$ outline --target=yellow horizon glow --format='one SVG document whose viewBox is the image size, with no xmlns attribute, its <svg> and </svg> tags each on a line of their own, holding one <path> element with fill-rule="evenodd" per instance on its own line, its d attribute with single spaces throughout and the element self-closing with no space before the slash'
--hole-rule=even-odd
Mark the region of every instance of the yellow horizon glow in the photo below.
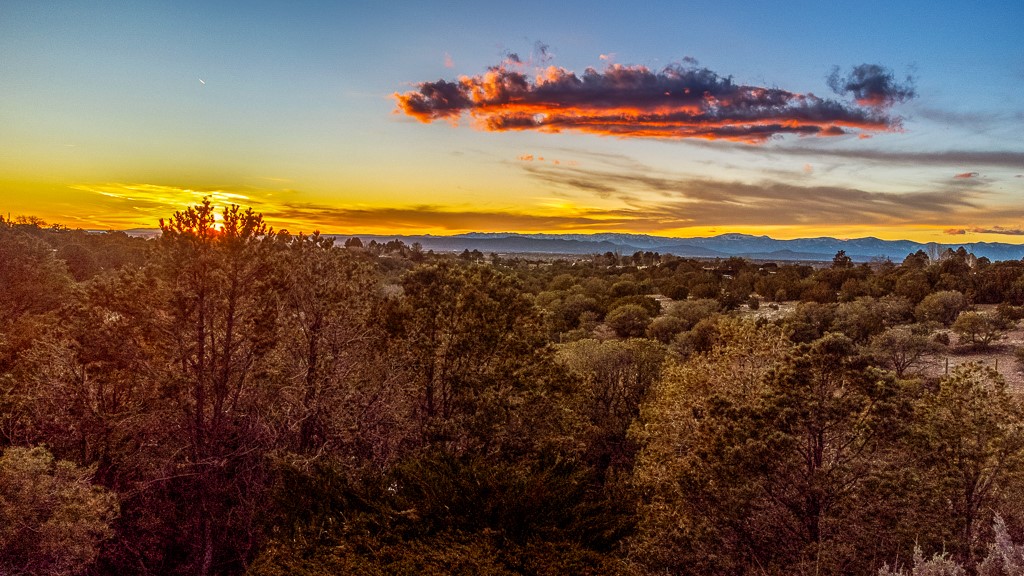
<svg viewBox="0 0 1024 576">
<path fill-rule="evenodd" d="M 778 239 L 829 237 L 843 239 L 875 237 L 885 240 L 905 240 L 951 244 L 981 242 L 1024 243 L 1024 236 L 984 233 L 965 230 L 965 234 L 953 235 L 944 231 L 958 226 L 954 223 L 928 226 L 899 224 L 875 226 L 853 225 L 840 226 L 810 225 L 661 226 L 641 218 L 632 218 L 626 211 L 582 207 L 565 198 L 541 197 L 528 207 L 496 206 L 478 212 L 466 204 L 440 204 L 433 206 L 397 205 L 392 202 L 370 203 L 312 204 L 299 201 L 310 197 L 285 190 L 255 189 L 228 190 L 213 188 L 114 183 L 73 184 L 62 188 L 34 183 L 21 189 L 38 189 L 33 193 L 9 197 L 2 209 L 5 217 L 32 216 L 73 229 L 105 230 L 156 229 L 160 220 L 208 198 L 220 209 L 229 204 L 237 204 L 264 214 L 265 220 L 276 229 L 292 232 L 356 235 L 430 235 L 445 236 L 472 232 L 572 234 L 614 233 L 645 234 L 677 238 L 705 237 L 728 233 L 763 235 Z"/>
</svg>

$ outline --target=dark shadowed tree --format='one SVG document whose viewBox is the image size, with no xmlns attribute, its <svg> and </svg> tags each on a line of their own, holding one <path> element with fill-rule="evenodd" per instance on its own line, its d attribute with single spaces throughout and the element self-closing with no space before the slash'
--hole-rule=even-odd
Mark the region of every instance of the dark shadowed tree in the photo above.
<svg viewBox="0 0 1024 576">
<path fill-rule="evenodd" d="M 776 327 L 737 331 L 723 322 L 720 343 L 710 354 L 693 356 L 679 371 L 669 370 L 634 430 L 646 445 L 638 461 L 636 482 L 645 489 L 636 551 L 653 571 L 705 573 L 872 573 L 891 550 L 877 536 L 893 518 L 877 512 L 888 506 L 886 481 L 891 472 L 887 456 L 908 408 L 894 379 L 865 367 L 848 338 L 834 334 L 800 347 L 787 359 Z"/>
<path fill-rule="evenodd" d="M 219 220 L 209 200 L 161 221 L 162 236 L 158 246 L 158 273 L 170 292 L 165 317 L 166 348 L 173 369 L 163 386 L 178 410 L 177 420 L 167 423 L 180 429 L 181 449 L 163 487 L 176 499 L 181 515 L 179 526 L 186 559 L 181 568 L 202 576 L 241 565 L 258 537 L 253 528 L 269 433 L 260 405 L 273 399 L 266 397 L 262 363 L 276 343 L 278 302 L 274 295 L 270 261 L 276 239 L 259 214 L 233 206 L 224 209 Z"/>
<path fill-rule="evenodd" d="M 0 573 L 15 575 L 62 576 L 87 573 L 98 556 L 102 542 L 113 534 L 109 524 L 117 515 L 117 497 L 90 482 L 90 471 L 66 461 L 56 461 L 42 446 L 31 449 L 12 447 L 0 454 Z"/>
<path fill-rule="evenodd" d="M 393 353 L 400 355 L 403 384 L 416 404 L 414 420 L 421 442 L 459 454 L 465 452 L 488 453 L 502 446 L 529 444 L 533 435 L 521 433 L 520 427 L 530 425 L 526 414 L 557 376 L 552 372 L 553 360 L 545 347 L 541 314 L 514 280 L 488 266 L 443 263 L 416 268 L 402 279 L 403 296 L 394 302 L 387 322 Z M 555 424 L 547 421 L 541 427 Z"/>
<path fill-rule="evenodd" d="M 63 305 L 73 299 L 76 288 L 64 262 L 56 257 L 52 249 L 41 240 L 3 222 L 0 226 L 0 374 L 10 369 L 11 364 L 20 353 L 31 345 L 32 340 L 41 335 L 47 323 L 47 315 L 52 315 Z"/>
<path fill-rule="evenodd" d="M 941 381 L 937 392 L 925 394 L 921 402 L 915 440 L 934 493 L 929 504 L 933 512 L 931 525 L 943 528 L 942 534 L 954 556 L 965 565 L 972 566 L 983 551 L 983 528 L 991 526 L 993 510 L 1001 508 L 1012 494 L 1007 489 L 1015 482 L 1019 482 L 1024 471 L 1024 429 L 1019 400 L 1011 394 L 1000 374 L 975 364 L 964 364 Z"/>
<path fill-rule="evenodd" d="M 315 234 L 311 236 L 300 235 L 289 240 L 286 248 L 278 254 L 282 280 L 282 350 L 285 360 L 280 399 L 289 407 L 282 411 L 277 423 L 289 438 L 287 443 L 297 452 L 306 454 L 353 441 L 345 432 L 351 428 L 351 422 L 346 422 L 350 402 L 360 403 L 357 399 L 360 383 L 370 392 L 372 378 L 365 368 L 374 364 L 369 357 L 381 334 L 380 329 L 369 320 L 378 299 L 377 279 L 366 260 L 357 253 L 334 248 L 332 240 Z M 345 248 L 357 247 L 350 238 Z"/>
<path fill-rule="evenodd" d="M 627 471 L 631 470 L 635 447 L 626 437 L 626 432 L 639 412 L 639 406 L 653 384 L 659 379 L 665 354 L 664 347 L 645 339 L 613 340 L 605 342 L 589 339 L 559 346 L 558 357 L 580 381 L 584 390 L 583 409 L 593 427 L 593 436 L 589 442 L 588 456 L 599 472 L 603 473 L 610 468 Z"/>
</svg>

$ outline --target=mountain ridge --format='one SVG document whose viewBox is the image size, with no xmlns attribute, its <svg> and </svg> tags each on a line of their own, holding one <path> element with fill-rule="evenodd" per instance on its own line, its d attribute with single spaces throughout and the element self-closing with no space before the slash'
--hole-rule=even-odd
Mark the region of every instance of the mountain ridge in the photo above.
<svg viewBox="0 0 1024 576">
<path fill-rule="evenodd" d="M 566 234 L 504 232 L 490 233 L 473 232 L 448 236 L 422 235 L 355 235 L 364 240 L 372 239 L 381 240 L 399 239 L 408 243 L 419 242 L 425 250 L 446 251 L 479 250 L 489 252 L 517 252 L 559 254 L 587 254 L 613 252 L 624 254 L 647 251 L 686 257 L 718 258 L 739 257 L 763 260 L 828 261 L 841 249 L 857 263 L 883 259 L 901 261 L 908 255 L 920 250 L 935 257 L 948 248 L 954 250 L 962 247 L 979 257 L 986 257 L 992 260 L 1015 260 L 1024 258 L 1024 245 L 994 242 L 924 243 L 907 240 L 884 240 L 874 237 L 840 239 L 826 236 L 785 240 L 739 233 L 729 233 L 713 236 L 684 238 L 624 233 Z M 345 235 L 331 235 L 338 237 L 350 237 Z"/>
<path fill-rule="evenodd" d="M 947 249 L 955 250 L 961 247 L 979 257 L 986 257 L 992 260 L 1024 260 L 1024 245 L 995 242 L 928 243 L 905 240 L 883 240 L 872 236 L 848 239 L 841 239 L 827 236 L 789 239 L 776 239 L 766 235 L 727 233 L 711 236 L 686 238 L 629 233 L 555 234 L 549 233 L 486 232 L 472 232 L 450 235 L 414 234 L 346 234 L 330 233 L 321 235 L 342 240 L 356 236 L 365 242 L 400 240 L 409 245 L 417 242 L 426 250 L 453 252 L 476 249 L 484 252 L 582 255 L 611 252 L 628 255 L 647 251 L 692 258 L 717 258 L 740 257 L 749 259 L 817 262 L 830 261 L 840 249 L 857 263 L 888 259 L 897 262 L 920 250 L 934 257 Z M 133 229 L 124 231 L 130 235 L 147 236 L 159 235 L 159 229 Z"/>
</svg>

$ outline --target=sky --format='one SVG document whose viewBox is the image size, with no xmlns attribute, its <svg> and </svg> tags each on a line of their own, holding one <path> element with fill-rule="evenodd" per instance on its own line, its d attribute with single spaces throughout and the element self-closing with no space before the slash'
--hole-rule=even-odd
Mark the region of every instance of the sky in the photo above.
<svg viewBox="0 0 1024 576">
<path fill-rule="evenodd" d="M 784 238 L 820 236 L 907 239 L 928 242 L 1024 241 L 1024 2 L 1010 1 L 704 2 L 673 0 L 633 4 L 575 0 L 507 3 L 449 2 L 151 2 L 3 0 L 0 4 L 0 213 L 88 229 L 156 228 L 158 221 L 204 199 L 254 208 L 279 230 L 348 234 L 453 234 L 465 232 L 640 233 L 687 237 L 737 232 Z"/>
</svg>

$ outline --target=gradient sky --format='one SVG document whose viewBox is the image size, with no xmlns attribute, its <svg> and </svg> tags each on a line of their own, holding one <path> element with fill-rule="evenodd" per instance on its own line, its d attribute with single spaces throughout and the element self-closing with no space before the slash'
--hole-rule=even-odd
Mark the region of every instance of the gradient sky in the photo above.
<svg viewBox="0 0 1024 576">
<path fill-rule="evenodd" d="M 279 229 L 341 233 L 576 232 L 634 232 L 684 236 L 744 231 L 784 238 L 821 235 L 954 242 L 1024 240 L 1024 2 L 992 2 L 647 2 L 639 6 L 588 1 L 493 3 L 479 2 L 100 2 L 8 0 L 0 3 L 0 211 L 88 229 L 147 227 L 205 196 L 258 209 Z M 665 84 L 673 108 L 620 79 L 643 73 Z M 883 92 L 846 90 L 850 73 L 882 70 Z M 493 79 L 526 78 L 526 86 L 510 100 L 483 96 Z M 696 99 L 681 94 L 700 73 L 725 89 Z M 456 91 L 461 104 L 447 109 L 420 96 L 437 87 Z M 782 97 L 769 116 L 743 98 Z M 590 67 L 593 91 L 556 90 L 584 77 Z"/>
</svg>

